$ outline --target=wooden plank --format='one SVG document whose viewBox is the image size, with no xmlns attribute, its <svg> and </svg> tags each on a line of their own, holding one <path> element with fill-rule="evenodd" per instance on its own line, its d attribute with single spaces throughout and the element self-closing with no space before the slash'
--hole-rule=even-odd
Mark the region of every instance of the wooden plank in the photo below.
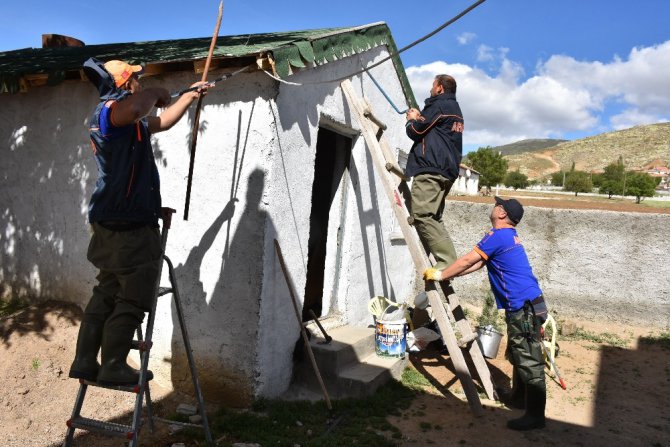
<svg viewBox="0 0 670 447">
<path fill-rule="evenodd" d="M 494 384 L 487 364 L 479 345 L 474 338 L 475 334 L 466 318 L 459 299 L 451 287 L 448 282 L 440 282 L 443 292 L 447 300 L 452 314 L 463 339 L 472 340 L 469 344 L 468 350 L 479 377 L 480 381 L 486 392 L 488 398 L 492 400 L 496 400 L 496 396 L 494 390 Z"/>
<path fill-rule="evenodd" d="M 430 267 L 430 263 L 416 232 L 408 223 L 409 213 L 394 182 L 395 176 L 389 175 L 385 168 L 386 161 L 382 147 L 376 136 L 376 132 L 371 122 L 365 118 L 365 104 L 359 100 L 350 81 L 346 80 L 341 83 L 341 87 L 350 106 L 352 113 L 357 116 L 368 149 L 388 199 L 393 205 L 393 210 L 405 239 L 416 269 L 421 272 Z M 434 284 L 431 282 L 426 284 L 426 293 L 445 343 L 449 352 L 456 374 L 463 388 L 473 413 L 478 416 L 483 414 L 483 409 L 473 380 L 462 352 L 457 342 L 454 330 Z"/>
</svg>

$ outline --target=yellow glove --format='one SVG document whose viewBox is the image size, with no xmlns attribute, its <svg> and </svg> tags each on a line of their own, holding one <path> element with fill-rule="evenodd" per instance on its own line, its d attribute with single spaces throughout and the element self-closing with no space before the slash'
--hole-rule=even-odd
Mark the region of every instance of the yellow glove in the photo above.
<svg viewBox="0 0 670 447">
<path fill-rule="evenodd" d="M 423 272 L 423 276 L 424 280 L 429 281 L 442 281 L 442 270 L 440 270 L 433 268 L 428 268 Z"/>
</svg>

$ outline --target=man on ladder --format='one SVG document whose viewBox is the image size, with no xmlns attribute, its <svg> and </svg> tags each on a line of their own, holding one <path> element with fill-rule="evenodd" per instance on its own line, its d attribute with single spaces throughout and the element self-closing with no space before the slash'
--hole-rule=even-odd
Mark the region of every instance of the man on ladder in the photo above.
<svg viewBox="0 0 670 447">
<path fill-rule="evenodd" d="M 97 281 L 80 326 L 75 357 L 69 372 L 69 377 L 92 381 L 107 386 L 125 386 L 139 384 L 139 372 L 126 363 L 135 332 L 151 308 L 163 256 L 158 221 L 161 216 L 161 201 L 159 179 L 151 144 L 151 135 L 169 129 L 180 120 L 192 102 L 207 90 L 207 84 L 192 92 L 184 93 L 172 106 L 170 93 L 162 88 L 142 88 L 137 78 L 143 67 L 116 60 L 103 63 L 92 58 L 84 64 L 86 74 L 99 91 L 100 100 L 90 120 L 89 129 L 99 175 L 89 206 L 89 219 L 92 232 L 87 258 L 99 270 Z M 157 116 L 148 116 L 155 107 L 167 108 Z M 102 366 L 97 361 L 97 353 L 101 349 Z M 149 370 L 146 380 L 151 380 L 153 375 Z M 192 85 L 198 87 L 205 83 L 199 82 Z"/>
<path fill-rule="evenodd" d="M 425 107 L 421 112 L 411 107 L 407 112 L 406 134 L 415 142 L 408 157 L 405 175 L 413 178 L 411 189 L 411 216 L 415 227 L 422 241 L 435 258 L 436 268 L 443 269 L 454 261 L 457 256 L 451 239 L 443 224 L 442 217 L 447 195 L 458 177 L 462 155 L 462 137 L 464 122 L 456 96 L 457 85 L 454 78 L 445 74 L 435 76 L 429 97 L 425 101 Z"/>
</svg>

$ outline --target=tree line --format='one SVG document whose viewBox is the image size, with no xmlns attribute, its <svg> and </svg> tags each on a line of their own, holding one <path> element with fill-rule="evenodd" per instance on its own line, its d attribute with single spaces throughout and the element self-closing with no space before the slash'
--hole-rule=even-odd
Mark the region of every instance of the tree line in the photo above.
<svg viewBox="0 0 670 447">
<path fill-rule="evenodd" d="M 576 197 L 580 193 L 589 193 L 597 189 L 600 194 L 607 194 L 610 199 L 614 195 L 628 195 L 636 197 L 636 203 L 640 203 L 643 197 L 653 197 L 660 179 L 652 177 L 648 174 L 632 171 L 626 171 L 622 158 L 619 157 L 618 161 L 606 166 L 603 173 L 591 173 L 575 169 L 574 161 L 569 171 L 559 171 L 552 174 L 550 179 L 552 185 L 561 187 L 566 191 L 574 192 Z M 480 173 L 479 185 L 489 189 L 500 184 L 516 189 L 522 189 L 538 183 L 537 179 L 530 181 L 527 176 L 518 170 L 508 171 L 508 162 L 501 153 L 488 146 L 467 154 L 463 162 Z"/>
</svg>

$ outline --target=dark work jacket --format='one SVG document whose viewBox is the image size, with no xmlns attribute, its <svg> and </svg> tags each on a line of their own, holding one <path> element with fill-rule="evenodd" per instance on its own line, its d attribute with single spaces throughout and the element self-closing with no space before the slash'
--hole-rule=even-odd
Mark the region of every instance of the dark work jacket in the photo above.
<svg viewBox="0 0 670 447">
<path fill-rule="evenodd" d="M 89 129 L 98 171 L 98 178 L 89 205 L 89 222 L 112 221 L 125 221 L 148 224 L 157 226 L 161 211 L 161 204 L 159 176 L 153 154 L 147 120 L 143 119 L 133 124 L 120 128 L 114 128 L 114 135 L 102 135 L 99 122 L 101 112 L 107 101 L 122 100 L 128 95 L 126 93 L 99 102 L 90 121 Z"/>
<path fill-rule="evenodd" d="M 454 93 L 445 93 L 437 96 L 430 97 L 425 100 L 425 106 L 421 113 L 425 121 L 411 120 L 406 123 L 406 133 L 414 142 L 409 155 L 405 172 L 408 177 L 426 173 L 439 174 L 453 181 L 457 180 L 459 173 L 459 168 L 462 157 L 462 137 L 464 120 Z"/>
</svg>

